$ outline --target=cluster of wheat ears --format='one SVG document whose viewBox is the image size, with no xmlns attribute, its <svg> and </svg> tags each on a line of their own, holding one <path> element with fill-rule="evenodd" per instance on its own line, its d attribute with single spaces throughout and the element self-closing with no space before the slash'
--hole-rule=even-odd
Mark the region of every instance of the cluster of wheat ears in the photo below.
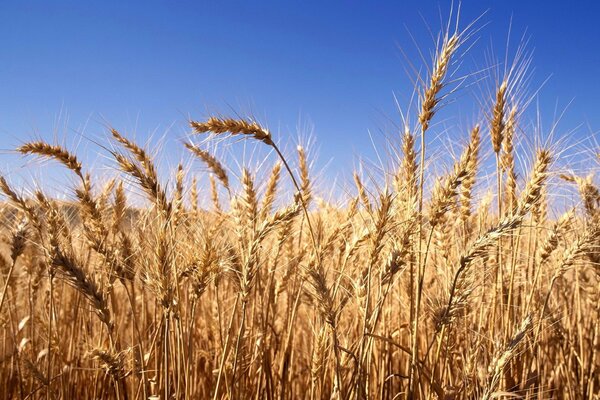
<svg viewBox="0 0 600 400">
<path fill-rule="evenodd" d="M 598 399 L 599 384 L 600 253 L 600 191 L 590 178 L 568 173 L 555 180 L 579 190 L 580 198 L 561 216 L 549 217 L 553 196 L 548 184 L 557 154 L 550 148 L 535 148 L 528 171 L 517 168 L 514 142 L 522 110 L 514 90 L 520 77 L 513 68 L 498 81 L 481 122 L 464 134 L 466 145 L 452 168 L 429 186 L 426 144 L 433 118 L 447 93 L 449 70 L 466 37 L 465 30 L 441 35 L 427 78 L 419 82 L 415 122 L 402 130 L 397 168 L 387 172 L 388 182 L 374 190 L 355 175 L 357 191 L 338 207 L 317 200 L 306 149 L 298 146 L 296 158 L 286 157 L 270 131 L 252 119 L 211 117 L 203 122 L 191 121 L 192 138 L 234 136 L 268 148 L 274 165 L 266 182 L 258 184 L 255 172 L 244 168 L 235 183 L 224 164 L 194 139 L 184 145 L 209 171 L 211 204 L 201 205 L 197 177 L 180 165 L 170 185 L 165 182 L 149 152 L 113 128 L 108 152 L 120 174 L 106 185 L 89 174 L 75 154 L 61 146 L 35 141 L 23 144 L 16 150 L 24 155 L 57 161 L 73 174 L 75 200 L 67 203 L 46 195 L 42 189 L 25 194 L 2 176 L 4 242 L 0 262 L 0 398 L 128 399 L 351 399 L 536 397 L 543 398 Z M 489 141 L 495 176 L 489 189 L 496 201 L 473 195 L 476 187 L 481 185 L 482 146 Z M 133 206 L 129 188 L 144 196 L 145 206 Z"/>
</svg>

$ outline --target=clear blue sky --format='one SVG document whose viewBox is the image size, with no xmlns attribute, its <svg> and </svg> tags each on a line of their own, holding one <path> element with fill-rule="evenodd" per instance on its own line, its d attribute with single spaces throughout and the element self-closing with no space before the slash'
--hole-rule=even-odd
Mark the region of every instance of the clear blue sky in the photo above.
<svg viewBox="0 0 600 400">
<path fill-rule="evenodd" d="M 150 134 L 160 135 L 167 131 L 168 140 L 181 138 L 186 133 L 186 117 L 204 118 L 212 112 L 254 114 L 280 135 L 296 134 L 298 121 L 314 125 L 314 134 L 322 161 L 335 160 L 335 165 L 351 168 L 357 155 L 373 156 L 368 131 L 377 137 L 381 131 L 392 131 L 392 122 L 398 122 L 393 93 L 404 103 L 412 90 L 400 46 L 413 58 L 416 53 L 409 31 L 428 56 L 433 42 L 427 35 L 427 23 L 435 30 L 439 27 L 440 13 L 446 18 L 450 3 L 419 1 L 370 2 L 284 1 L 143 1 L 3 1 L 0 5 L 0 150 L 9 149 L 29 138 L 40 137 L 52 140 L 55 134 L 68 143 L 86 142 L 77 137 L 82 130 L 87 137 L 100 138 L 106 133 L 105 122 L 144 140 Z M 600 129 L 600 42 L 599 3 L 595 1 L 463 1 L 461 21 L 465 24 L 487 11 L 479 23 L 478 43 L 468 56 L 464 73 L 472 72 L 471 62 L 482 67 L 486 62 L 485 53 L 493 44 L 497 58 L 502 58 L 509 24 L 513 20 L 513 43 L 526 31 L 531 39 L 529 49 L 533 50 L 535 71 L 532 89 L 552 75 L 541 91 L 540 102 L 543 113 L 552 118 L 556 102 L 561 108 L 574 99 L 561 125 L 566 132 L 580 124 L 590 125 L 592 131 Z M 464 109 L 463 120 L 450 121 L 459 125 L 473 120 L 471 109 Z M 6 169 L 8 157 L 0 153 L 0 167 Z M 586 126 L 578 131 L 581 136 L 591 132 Z"/>
</svg>

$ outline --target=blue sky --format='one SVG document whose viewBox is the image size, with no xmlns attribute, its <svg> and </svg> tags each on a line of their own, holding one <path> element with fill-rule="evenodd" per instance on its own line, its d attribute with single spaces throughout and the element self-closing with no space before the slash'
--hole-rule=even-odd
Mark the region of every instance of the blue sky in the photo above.
<svg viewBox="0 0 600 400">
<path fill-rule="evenodd" d="M 412 37 L 428 58 L 433 45 L 427 26 L 437 32 L 441 19 L 448 16 L 449 3 L 420 1 L 372 2 L 344 1 L 161 2 L 5 1 L 0 4 L 0 150 L 7 150 L 30 138 L 57 140 L 84 149 L 93 146 L 88 139 L 103 140 L 107 123 L 140 140 L 165 135 L 165 150 L 170 152 L 187 131 L 186 117 L 201 119 L 213 113 L 251 115 L 266 123 L 282 141 L 297 137 L 299 124 L 306 137 L 307 126 L 313 126 L 320 160 L 334 170 L 353 168 L 358 157 L 375 158 L 369 132 L 379 144 L 382 133 L 394 135 L 394 125 L 400 121 L 394 102 L 394 93 L 403 106 L 409 100 L 412 86 L 402 49 L 417 66 L 421 66 Z M 509 24 L 512 18 L 511 43 L 515 44 L 525 32 L 530 39 L 529 49 L 534 52 L 531 93 L 547 79 L 538 99 L 543 116 L 550 120 L 572 100 L 557 134 L 583 125 L 576 133 L 581 137 L 600 129 L 600 25 L 597 21 L 600 5 L 593 1 L 570 2 L 558 1 L 531 2 L 482 0 L 462 2 L 461 21 L 464 26 L 485 12 L 477 25 L 476 44 L 464 58 L 462 73 L 468 74 L 485 65 L 491 48 L 497 59 L 503 59 Z M 458 100 L 444 121 L 448 126 L 464 126 L 478 117 L 470 106 L 485 89 L 470 85 L 459 92 Z M 10 171 L 12 157 L 0 152 L 0 168 Z"/>
</svg>

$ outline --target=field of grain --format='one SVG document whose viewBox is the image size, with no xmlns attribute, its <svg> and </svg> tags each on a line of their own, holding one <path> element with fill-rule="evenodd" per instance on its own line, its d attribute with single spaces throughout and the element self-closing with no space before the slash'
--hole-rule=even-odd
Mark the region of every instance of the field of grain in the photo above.
<svg viewBox="0 0 600 400">
<path fill-rule="evenodd" d="M 71 202 L 46 195 L 42 184 L 34 193 L 14 186 L 9 176 L 1 177 L 3 238 L 0 267 L 0 397 L 20 399 L 403 399 L 539 398 L 597 399 L 600 388 L 600 191 L 590 175 L 555 168 L 562 151 L 551 143 L 519 154 L 514 144 L 519 135 L 532 135 L 520 121 L 524 106 L 518 65 L 499 75 L 492 96 L 484 102 L 480 122 L 464 132 L 448 131 L 464 148 L 453 164 L 433 180 L 432 174 L 444 168 L 431 159 L 426 144 L 440 104 L 452 93 L 451 70 L 468 34 L 456 31 L 441 36 L 431 64 L 416 85 L 417 100 L 398 137 L 398 158 L 380 183 L 355 173 L 355 190 L 336 205 L 323 201 L 314 183 L 309 152 L 300 145 L 295 153 L 280 150 L 288 138 L 276 136 L 254 119 L 215 116 L 190 122 L 190 141 L 183 144 L 195 159 L 195 169 L 181 167 L 167 179 L 148 150 L 114 128 L 110 132 L 111 142 L 98 149 L 119 172 L 111 181 L 85 166 L 69 148 L 39 141 L 24 142 L 16 151 L 27 157 L 61 164 L 72 177 Z M 228 140 L 270 150 L 260 173 L 243 166 L 235 173 L 207 149 L 206 140 Z M 567 188 L 579 193 L 565 209 L 556 210 L 556 191 Z M 210 184 L 199 185 L 198 170 L 208 173 Z M 491 175 L 482 180 L 482 165 L 493 166 Z"/>
</svg>

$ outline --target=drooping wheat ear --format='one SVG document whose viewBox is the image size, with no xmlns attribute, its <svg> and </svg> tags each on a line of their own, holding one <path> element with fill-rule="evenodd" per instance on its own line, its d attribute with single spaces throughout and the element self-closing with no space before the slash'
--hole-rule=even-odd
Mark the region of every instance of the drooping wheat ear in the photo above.
<svg viewBox="0 0 600 400">
<path fill-rule="evenodd" d="M 308 207 L 312 199 L 312 187 L 310 178 L 308 162 L 307 157 L 305 150 L 303 146 L 297 146 L 298 158 L 299 160 L 300 178 L 301 183 L 300 188 L 301 193 L 304 204 Z"/>
<path fill-rule="evenodd" d="M 517 200 L 517 179 L 515 170 L 514 149 L 514 135 L 516 127 L 516 123 L 517 109 L 514 105 L 509 114 L 504 131 L 502 161 L 502 167 L 506 174 L 506 201 L 508 210 L 513 210 Z"/>
<path fill-rule="evenodd" d="M 35 155 L 46 158 L 55 159 L 77 174 L 81 178 L 83 179 L 82 170 L 82 166 L 77 157 L 62 147 L 57 145 L 51 145 L 41 141 L 27 143 L 17 148 L 17 151 L 23 154 L 28 154 Z"/>
<path fill-rule="evenodd" d="M 184 143 L 184 146 L 198 158 L 204 162 L 211 171 L 219 180 L 226 190 L 230 191 L 228 175 L 225 169 L 221 163 L 213 156 L 209 152 L 189 143 Z"/>
<path fill-rule="evenodd" d="M 438 96 L 444 85 L 444 79 L 447 73 L 450 62 L 452 57 L 459 45 L 459 37 L 457 33 L 449 37 L 445 37 L 440 50 L 436 55 L 432 72 L 429 81 L 429 85 L 426 87 L 421 95 L 421 108 L 419 116 L 419 120 L 423 132 L 427 131 L 430 122 L 436 111 L 436 107 L 440 100 Z"/>
<path fill-rule="evenodd" d="M 504 80 L 498 89 L 496 95 L 496 101 L 493 107 L 492 116 L 490 123 L 490 132 L 492 144 L 494 152 L 498 154 L 500 152 L 505 128 L 505 109 L 506 101 L 507 81 Z"/>
<path fill-rule="evenodd" d="M 473 187 L 474 187 L 477 174 L 479 159 L 480 135 L 480 127 L 478 123 L 471 131 L 469 146 L 469 151 L 471 154 L 467 164 L 466 173 L 461 185 L 459 196 L 460 202 L 460 215 L 464 225 L 468 220 L 471 215 L 471 206 Z"/>
<path fill-rule="evenodd" d="M 0 188 L 6 197 L 8 197 L 11 202 L 18 206 L 25 211 L 29 207 L 24 199 L 20 196 L 16 194 L 9 185 L 4 176 L 0 176 Z"/>
<path fill-rule="evenodd" d="M 39 218 L 37 213 L 34 207 L 29 204 L 24 198 L 16 193 L 10 186 L 4 177 L 0 175 L 0 190 L 9 200 L 12 205 L 23 212 L 39 234 L 42 230 L 42 225 Z"/>
<path fill-rule="evenodd" d="M 80 292 L 87 298 L 100 320 L 107 328 L 109 332 L 112 332 L 113 326 L 111 320 L 111 314 L 105 297 L 102 293 L 96 282 L 85 272 L 73 255 L 69 254 L 61 248 L 59 241 L 59 234 L 60 227 L 54 215 L 58 211 L 51 209 L 49 215 L 49 245 L 47 249 L 48 261 L 51 268 L 62 273 L 67 283 Z"/>
<path fill-rule="evenodd" d="M 123 171 L 135 178 L 138 184 L 146 194 L 149 200 L 153 203 L 167 216 L 171 215 L 173 205 L 169 201 L 165 192 L 159 182 L 156 168 L 152 160 L 148 155 L 146 151 L 133 142 L 123 137 L 120 133 L 113 129 L 111 132 L 114 138 L 133 155 L 134 159 L 140 164 L 142 168 L 130 159 L 116 152 L 111 153 Z"/>
<path fill-rule="evenodd" d="M 144 168 L 148 174 L 155 174 L 155 170 L 154 165 L 150 157 L 145 150 L 132 141 L 126 138 L 115 129 L 111 129 L 111 133 L 114 139 L 130 152 L 134 157 Z"/>
<path fill-rule="evenodd" d="M 228 132 L 234 135 L 248 135 L 268 145 L 273 145 L 271 133 L 266 129 L 260 126 L 257 122 L 240 119 L 211 117 L 205 122 L 190 121 L 190 125 L 196 133 L 201 133 L 212 132 L 216 134 L 220 134 Z"/>
<path fill-rule="evenodd" d="M 113 156 L 119 165 L 122 171 L 132 176 L 145 193 L 149 200 L 168 216 L 170 216 L 172 209 L 172 205 L 169 201 L 163 189 L 158 180 L 154 166 L 149 170 L 144 171 L 136 164 L 122 154 L 113 153 Z"/>
<path fill-rule="evenodd" d="M 281 162 L 276 162 L 272 169 L 265 191 L 265 192 L 261 206 L 260 218 L 264 221 L 270 213 L 272 208 L 275 201 L 277 191 L 280 178 L 281 168 Z"/>
<path fill-rule="evenodd" d="M 356 172 L 354 172 L 353 177 L 358 191 L 358 195 L 366 210 L 370 213 L 372 212 L 372 207 L 371 202 L 367 194 L 364 186 L 359 176 Z"/>
<path fill-rule="evenodd" d="M 500 383 L 504 370 L 513 357 L 517 354 L 518 347 L 523 340 L 532 329 L 532 318 L 529 314 L 522 322 L 509 342 L 505 346 L 503 350 L 498 354 L 491 363 L 488 369 L 488 381 L 481 400 L 488 400 L 495 397 L 495 393 Z"/>
<path fill-rule="evenodd" d="M 313 246 L 316 250 L 317 244 L 308 209 L 308 205 L 310 198 L 309 191 L 303 191 L 295 177 L 287 161 L 276 144 L 272 139 L 271 133 L 265 128 L 261 127 L 257 122 L 240 119 L 227 119 L 212 117 L 205 123 L 190 121 L 191 127 L 198 133 L 212 132 L 218 134 L 229 132 L 233 135 L 239 134 L 248 136 L 260 141 L 270 146 L 275 151 L 282 162 L 290 177 L 298 193 L 296 194 L 301 197 L 302 206 L 307 222 Z M 305 182 L 309 184 L 308 180 L 303 182 L 303 187 Z M 308 173 L 305 177 L 308 178 Z"/>
</svg>

